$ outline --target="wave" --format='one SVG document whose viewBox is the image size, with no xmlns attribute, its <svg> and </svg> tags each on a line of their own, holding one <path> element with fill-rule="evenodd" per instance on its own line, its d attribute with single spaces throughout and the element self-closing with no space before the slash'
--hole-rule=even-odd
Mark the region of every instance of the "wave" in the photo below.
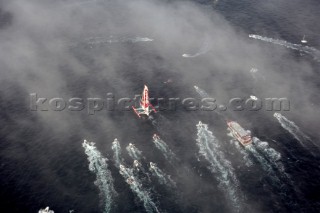
<svg viewBox="0 0 320 213">
<path fill-rule="evenodd" d="M 253 142 L 256 148 L 264 155 L 275 168 L 282 172 L 284 172 L 284 167 L 282 163 L 280 162 L 281 156 L 281 154 L 274 149 L 270 147 L 269 146 L 268 142 L 262 141 L 259 138 L 253 137 Z"/>
<path fill-rule="evenodd" d="M 86 43 L 89 45 L 98 45 L 103 44 L 120 43 L 129 43 L 146 42 L 150 42 L 154 40 L 154 39 L 146 37 L 124 37 L 111 36 L 107 37 L 92 37 L 85 40 L 85 44 Z"/>
<path fill-rule="evenodd" d="M 316 145 L 311 139 L 311 138 L 301 131 L 299 127 L 292 121 L 291 121 L 284 116 L 279 113 L 274 113 L 274 116 L 278 121 L 282 127 L 286 130 L 299 142 L 301 146 L 307 150 L 311 155 L 315 156 L 315 157 L 319 155 L 319 146 Z"/>
<path fill-rule="evenodd" d="M 134 175 L 133 170 L 130 168 L 125 167 L 124 165 L 120 165 L 120 173 L 129 185 L 132 191 L 133 191 L 143 204 L 145 209 L 148 213 L 156 212 L 156 213 L 160 212 L 158 208 L 154 202 L 153 201 L 149 192 L 149 190 L 144 189 L 144 188 L 140 180 L 135 176 Z"/>
<path fill-rule="evenodd" d="M 156 148 L 160 150 L 163 154 L 165 156 L 166 160 L 170 162 L 171 164 L 177 160 L 177 157 L 175 155 L 168 146 L 159 136 L 155 135 L 153 137 L 153 143 L 155 144 Z"/>
<path fill-rule="evenodd" d="M 284 116 L 279 113 L 274 113 L 274 117 L 279 121 L 280 125 L 292 135 L 295 139 L 299 141 L 301 145 L 305 147 L 306 146 L 304 142 L 305 141 L 310 141 L 311 143 L 311 140 L 307 135 L 303 133 L 297 125 L 292 121 L 291 121 Z"/>
<path fill-rule="evenodd" d="M 49 209 L 49 207 L 44 208 L 46 209 L 41 209 L 37 212 L 40 213 L 54 213 L 54 211 Z"/>
<path fill-rule="evenodd" d="M 79 42 L 75 42 L 70 45 L 71 48 L 75 48 L 80 47 L 90 48 L 101 47 L 107 45 L 115 44 L 120 43 L 118 44 L 125 43 L 135 43 L 146 42 L 150 42 L 154 41 L 154 39 L 146 37 L 140 37 L 138 36 L 134 37 L 130 37 L 122 36 L 124 37 L 118 36 L 114 36 L 110 35 L 112 36 L 102 37 L 91 37 Z"/>
<path fill-rule="evenodd" d="M 186 53 L 181 56 L 187 58 L 192 58 L 197 57 L 201 55 L 205 54 L 210 51 L 210 48 L 208 42 L 204 42 L 203 46 L 200 48 L 199 52 L 198 52 L 194 54 L 190 54 Z"/>
<path fill-rule="evenodd" d="M 150 162 L 150 165 L 149 170 L 152 174 L 153 175 L 157 178 L 160 184 L 166 185 L 172 187 L 176 187 L 176 183 L 170 178 L 171 177 L 167 175 L 159 168 L 158 168 L 156 164 L 152 162 Z"/>
<path fill-rule="evenodd" d="M 307 54 L 312 56 L 316 61 L 320 62 L 320 51 L 313 47 L 306 46 L 299 44 L 295 44 L 282 40 L 274 39 L 253 34 L 249 34 L 249 37 L 255 39 L 271 43 L 283 46 L 287 48 L 299 51 Z"/>
<path fill-rule="evenodd" d="M 194 86 L 195 89 L 198 94 L 203 98 L 209 98 L 211 97 L 207 94 L 209 93 L 207 93 L 203 90 L 198 87 L 199 86 Z"/>
<path fill-rule="evenodd" d="M 243 157 L 243 159 L 245 163 L 245 164 L 247 167 L 251 167 L 253 165 L 253 161 L 251 160 L 249 155 L 247 151 L 246 153 L 246 150 L 243 149 L 239 143 L 239 142 L 233 139 L 230 142 L 235 145 L 236 148 Z"/>
<path fill-rule="evenodd" d="M 115 166 L 118 167 L 119 167 L 119 165 L 123 162 L 123 158 L 121 156 L 121 147 L 119 141 L 118 142 L 117 138 L 115 138 L 112 144 L 112 149 L 114 153 L 113 160 L 114 158 Z"/>
<path fill-rule="evenodd" d="M 89 169 L 90 171 L 95 173 L 96 174 L 96 178 L 95 185 L 99 187 L 100 192 L 101 202 L 104 206 L 104 213 L 110 212 L 112 207 L 113 201 L 113 197 L 116 196 L 116 193 L 113 186 L 113 179 L 111 173 L 108 168 L 107 160 L 109 159 L 102 157 L 101 153 L 96 149 L 95 144 L 95 143 L 84 140 L 83 144 L 82 145 L 85 150 L 85 153 L 88 157 L 89 165 Z"/>
<path fill-rule="evenodd" d="M 127 151 L 131 158 L 135 160 L 141 160 L 143 156 L 142 157 L 142 153 L 141 151 L 137 149 L 135 145 L 131 143 L 129 143 L 129 144 L 126 148 Z"/>
<path fill-rule="evenodd" d="M 272 166 L 264 156 L 259 153 L 255 147 L 251 144 L 249 145 L 248 145 L 244 148 L 247 150 L 252 154 L 259 163 L 264 171 L 265 171 L 273 182 L 274 185 L 278 187 L 281 187 L 282 184 L 280 179 L 279 178 L 276 173 Z"/>
<path fill-rule="evenodd" d="M 235 175 L 234 169 L 229 161 L 225 158 L 223 153 L 219 149 L 219 143 L 217 139 L 208 128 L 209 127 L 205 124 L 200 121 L 197 125 L 197 144 L 199 148 L 199 154 L 205 158 L 210 164 L 209 168 L 213 174 L 215 172 L 215 176 L 219 182 L 219 188 L 224 192 L 226 196 L 231 202 L 233 206 L 233 210 L 236 212 L 240 212 L 242 208 L 241 205 L 243 198 L 242 192 L 238 189 L 239 185 L 239 182 Z"/>
</svg>

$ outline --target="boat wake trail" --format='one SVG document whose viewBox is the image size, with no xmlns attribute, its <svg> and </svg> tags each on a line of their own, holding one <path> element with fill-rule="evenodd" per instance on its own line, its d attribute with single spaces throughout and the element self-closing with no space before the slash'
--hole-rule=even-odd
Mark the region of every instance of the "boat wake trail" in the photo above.
<svg viewBox="0 0 320 213">
<path fill-rule="evenodd" d="M 134 194 L 138 197 L 143 204 L 146 211 L 146 212 L 151 213 L 156 212 L 156 213 L 160 212 L 158 209 L 158 208 L 154 202 L 153 201 L 149 192 L 149 191 L 144 189 L 143 186 L 138 178 L 134 176 L 133 171 L 132 169 L 128 168 L 123 165 L 120 165 L 120 173 L 129 185 Z"/>
<path fill-rule="evenodd" d="M 182 57 L 188 58 L 192 58 L 197 57 L 201 55 L 205 54 L 210 51 L 210 48 L 208 42 L 204 42 L 204 43 L 200 50 L 198 50 L 200 51 L 194 54 L 183 54 Z"/>
<path fill-rule="evenodd" d="M 176 183 L 170 178 L 171 177 L 167 175 L 159 168 L 158 168 L 156 164 L 152 162 L 150 162 L 150 165 L 149 170 L 152 174 L 154 176 L 158 179 L 159 183 L 165 185 L 175 188 L 176 187 Z"/>
<path fill-rule="evenodd" d="M 247 151 L 246 153 L 246 150 L 243 149 L 239 143 L 239 142 L 233 139 L 230 142 L 235 145 L 236 148 L 243 157 L 243 159 L 245 163 L 245 164 L 247 167 L 251 167 L 253 165 L 253 161 L 251 160 L 249 155 Z"/>
<path fill-rule="evenodd" d="M 197 125 L 197 144 L 199 148 L 199 154 L 205 158 L 210 164 L 209 168 L 213 174 L 214 172 L 219 184 L 219 186 L 231 203 L 232 203 L 234 212 L 240 212 L 242 208 L 240 203 L 243 201 L 243 197 L 242 192 L 238 189 L 239 185 L 239 182 L 235 176 L 234 169 L 229 161 L 225 158 L 223 153 L 219 149 L 219 142 L 208 128 L 209 127 L 205 124 L 200 121 Z"/>
<path fill-rule="evenodd" d="M 139 178 L 140 178 L 141 181 L 145 181 L 145 180 L 149 182 L 151 181 L 149 174 L 138 160 L 134 160 L 133 165 L 133 170 L 132 170 L 134 175 Z"/>
<path fill-rule="evenodd" d="M 196 91 L 200 96 L 202 98 L 209 98 L 211 97 L 207 94 L 209 93 L 207 93 L 203 90 L 197 86 L 195 85 L 194 87 Z M 225 115 L 222 114 L 216 110 L 214 112 L 218 114 L 223 117 L 225 118 L 223 119 L 226 119 Z"/>
<path fill-rule="evenodd" d="M 121 147 L 119 141 L 118 142 L 117 138 L 115 138 L 112 144 L 112 149 L 114 153 L 113 160 L 114 158 L 115 166 L 119 168 L 120 164 L 122 164 L 123 160 L 123 158 L 121 156 Z"/>
<path fill-rule="evenodd" d="M 110 212 L 111 208 L 112 208 L 113 198 L 116 194 L 116 193 L 113 186 L 113 179 L 111 173 L 108 169 L 107 160 L 107 158 L 103 158 L 101 154 L 96 148 L 94 143 L 84 140 L 83 144 L 82 145 L 85 150 L 85 152 L 88 157 L 89 165 L 89 169 L 90 171 L 95 173 L 96 175 L 96 181 L 94 182 L 98 187 L 100 191 L 101 202 L 104 206 L 104 213 Z"/>
<path fill-rule="evenodd" d="M 128 37 L 112 36 L 113 35 L 106 37 L 92 37 L 88 38 L 81 42 L 70 45 L 73 47 L 80 45 L 83 45 L 90 48 L 99 47 L 112 44 L 121 43 L 135 43 L 146 42 L 150 42 L 154 41 L 154 39 L 146 37 L 137 37 L 139 36 L 133 37 Z"/>
<path fill-rule="evenodd" d="M 153 137 L 153 141 L 157 149 L 159 149 L 163 154 L 165 156 L 166 160 L 172 164 L 173 163 L 176 161 L 177 161 L 177 157 L 175 155 L 168 146 L 160 137 L 155 134 Z"/>
<path fill-rule="evenodd" d="M 54 211 L 49 209 L 49 207 L 44 208 L 46 209 L 41 209 L 37 212 L 40 213 L 54 213 Z"/>
<path fill-rule="evenodd" d="M 267 173 L 266 177 L 270 178 L 273 189 L 280 193 L 280 197 L 284 204 L 289 207 L 295 208 L 299 208 L 297 201 L 296 193 L 293 181 L 292 181 L 290 176 L 285 172 L 283 164 L 279 161 L 281 157 L 280 153 L 277 152 L 273 149 L 269 147 L 267 142 L 261 142 L 258 138 L 253 137 L 253 144 L 245 146 L 245 149 L 252 154 L 252 155 L 258 162 L 261 166 L 263 170 Z"/>
<path fill-rule="evenodd" d="M 130 143 L 129 144 L 126 148 L 127 151 L 131 158 L 135 160 L 139 160 L 142 159 L 143 155 L 142 157 L 142 152 L 136 148 L 134 144 Z"/>
<path fill-rule="evenodd" d="M 132 43 L 143 42 L 149 42 L 153 41 L 153 39 L 145 37 L 120 37 L 111 36 L 107 37 L 92 37 L 84 41 L 89 45 L 99 45 L 103 44 L 120 43 L 124 43 L 128 42 Z"/>
<path fill-rule="evenodd" d="M 274 117 L 279 121 L 280 125 L 292 135 L 300 144 L 302 146 L 305 148 L 308 148 L 306 143 L 318 148 L 306 134 L 304 134 L 296 124 L 288 119 L 284 116 L 279 113 L 274 113 Z M 309 149 L 310 152 L 314 154 L 316 154 L 311 150 Z"/>
<path fill-rule="evenodd" d="M 280 162 L 281 156 L 281 154 L 272 148 L 271 147 L 270 148 L 268 143 L 260 140 L 259 138 L 253 137 L 253 143 L 258 151 L 263 154 L 266 159 L 270 162 L 272 166 L 278 170 L 279 172 L 283 173 L 285 172 L 284 165 Z"/>
<path fill-rule="evenodd" d="M 258 152 L 256 148 L 252 144 L 245 146 L 245 149 L 249 151 L 259 163 L 264 171 L 265 171 L 273 182 L 274 185 L 275 183 L 277 187 L 279 187 L 281 186 L 281 182 L 272 166 L 266 158 Z"/>
<path fill-rule="evenodd" d="M 282 40 L 274 39 L 266 37 L 261 36 L 259 35 L 249 34 L 249 37 L 255 39 L 271 43 L 283 46 L 287 48 L 299 51 L 307 54 L 312 56 L 316 61 L 320 62 L 320 51 L 316 49 L 313 47 L 306 46 L 299 44 L 295 44 Z"/>
<path fill-rule="evenodd" d="M 281 198 L 287 206 L 298 205 L 295 201 L 296 197 L 296 193 L 294 187 L 295 185 L 291 179 L 290 175 L 285 172 L 285 168 L 281 161 L 281 154 L 269 146 L 269 144 L 253 136 L 252 140 L 252 144 L 248 144 L 244 146 L 240 146 L 240 143 L 236 140 L 231 140 L 235 145 L 240 152 L 244 155 L 244 159 L 246 163 L 250 163 L 257 162 L 266 173 L 265 177 L 271 181 L 272 188 L 278 192 L 281 192 Z M 231 132 L 228 135 L 235 138 Z M 247 130 L 242 130 L 247 132 Z"/>
<path fill-rule="evenodd" d="M 210 98 L 210 97 L 205 91 L 201 89 L 197 86 L 194 86 L 195 89 L 198 94 L 203 98 Z"/>
</svg>

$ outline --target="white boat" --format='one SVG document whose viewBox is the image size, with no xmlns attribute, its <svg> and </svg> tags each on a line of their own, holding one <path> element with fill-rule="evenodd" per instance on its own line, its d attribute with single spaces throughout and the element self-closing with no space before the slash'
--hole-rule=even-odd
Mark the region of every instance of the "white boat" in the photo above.
<svg viewBox="0 0 320 213">
<path fill-rule="evenodd" d="M 273 116 L 278 119 L 281 119 L 282 117 L 283 116 L 279 113 L 274 113 L 274 115 Z"/>
<path fill-rule="evenodd" d="M 44 208 L 46 209 L 41 209 L 37 212 L 40 213 L 54 213 L 54 211 L 49 209 L 49 207 Z"/>
<path fill-rule="evenodd" d="M 256 96 L 252 95 L 250 95 L 250 98 L 253 100 L 258 100 L 258 98 Z"/>
<path fill-rule="evenodd" d="M 301 41 L 301 43 L 306 44 L 307 42 L 306 38 L 305 40 L 305 35 L 304 35 Z"/>
<path fill-rule="evenodd" d="M 152 162 L 150 162 L 150 170 L 155 169 L 156 168 L 156 164 Z"/>
</svg>

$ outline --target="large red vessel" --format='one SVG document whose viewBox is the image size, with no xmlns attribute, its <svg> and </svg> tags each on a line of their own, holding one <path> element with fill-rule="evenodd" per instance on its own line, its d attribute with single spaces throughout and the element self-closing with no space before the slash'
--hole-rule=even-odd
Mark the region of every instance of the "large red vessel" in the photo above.
<svg viewBox="0 0 320 213">
<path fill-rule="evenodd" d="M 237 122 L 233 121 L 228 121 L 227 124 L 234 138 L 238 140 L 243 146 L 246 146 L 252 143 L 252 140 L 250 131 L 247 131 L 242 128 Z"/>
</svg>

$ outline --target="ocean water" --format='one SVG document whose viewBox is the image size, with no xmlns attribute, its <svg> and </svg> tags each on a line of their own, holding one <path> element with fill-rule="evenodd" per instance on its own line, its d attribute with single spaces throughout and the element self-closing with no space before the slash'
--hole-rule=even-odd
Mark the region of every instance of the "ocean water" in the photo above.
<svg viewBox="0 0 320 213">
<path fill-rule="evenodd" d="M 207 43 L 204 36 L 185 49 L 181 43 L 171 50 L 169 56 L 162 55 L 168 50 L 158 50 L 158 46 L 171 46 L 157 32 L 139 36 L 129 31 L 120 36 L 101 36 L 103 21 L 89 18 L 84 19 L 85 36 L 64 40 L 63 44 L 69 56 L 67 63 L 62 57 L 58 73 L 51 70 L 40 72 L 51 73 L 46 75 L 32 73 L 25 78 L 3 72 L 0 94 L 0 118 L 1 212 L 16 213 L 32 213 L 47 206 L 59 213 L 70 211 L 88 213 L 106 212 L 105 201 L 111 202 L 111 212 L 269 212 L 320 212 L 319 119 L 319 63 L 316 59 L 320 45 L 320 27 L 317 23 L 320 17 L 320 4 L 317 0 L 271 1 L 199 1 L 192 2 L 208 14 L 216 14 L 228 24 L 226 38 L 231 27 L 234 33 L 247 44 L 261 48 L 260 52 L 252 46 L 251 52 L 236 40 L 232 40 L 225 48 L 238 47 L 224 52 L 216 52 L 215 48 L 220 49 L 219 42 L 209 39 L 213 47 L 200 52 Z M 157 113 L 149 120 L 141 120 L 131 111 L 100 111 L 88 116 L 87 110 L 76 112 L 30 111 L 30 93 L 35 92 L 40 95 L 71 97 L 104 97 L 111 91 L 116 97 L 133 96 L 140 93 L 144 84 L 148 84 L 151 97 L 201 97 L 192 86 L 196 85 L 211 96 L 222 102 L 232 97 L 248 97 L 254 93 L 257 97 L 288 97 L 291 102 L 291 111 L 280 112 L 291 122 L 282 123 L 276 119 L 271 111 L 187 111 L 179 104 L 175 110 L 164 110 Z M 133 160 L 125 148 L 132 142 L 141 152 L 141 169 L 129 175 L 138 185 L 129 185 L 113 159 L 112 143 L 116 137 L 121 145 L 121 158 L 125 167 L 132 168 Z M 250 130 L 256 141 L 251 147 L 244 148 L 228 136 L 226 119 L 238 121 L 246 130 Z M 19 30 L 19 15 L 13 6 L 7 8 L 5 3 L 0 13 L 0 32 L 6 37 L 17 20 Z M 301 45 L 300 41 L 305 34 L 312 51 L 305 52 L 274 43 L 248 38 L 249 33 Z M 89 168 L 89 161 L 82 144 L 84 139 L 95 142 L 95 147 L 101 154 L 96 161 L 95 167 L 99 175 Z M 106 200 L 97 183 L 109 183 L 107 179 L 101 178 L 106 166 L 111 175 L 115 193 Z M 86 16 L 84 8 L 93 9 L 106 7 L 102 1 L 94 1 L 81 4 L 66 0 L 68 7 L 79 8 L 72 12 L 76 15 L 78 9 Z M 158 134 L 176 158 L 170 162 L 166 159 L 166 155 L 155 146 L 152 137 L 154 133 Z M 226 59 L 234 54 L 240 58 L 230 67 L 210 62 L 212 58 Z M 166 185 L 150 172 L 150 162 L 154 162 L 164 175 L 160 177 L 175 183 Z M 205 138 L 207 146 L 204 152 L 212 155 L 207 158 L 199 154 L 197 138 Z M 53 93 L 42 91 L 41 84 L 43 78 L 48 79 L 49 88 L 56 88 Z M 288 129 L 298 130 L 308 137 L 299 142 Z M 272 61 L 251 61 L 254 51 Z M 209 130 L 203 135 L 196 130 L 200 120 Z M 8 64 L 19 62 L 1 60 L 4 70 L 9 70 Z M 161 35 L 176 38 L 165 29 L 160 29 Z M 257 67 L 259 71 L 254 77 L 249 73 L 251 67 Z M 190 58 L 181 57 L 185 52 L 197 56 Z M 30 35 L 36 37 L 43 33 L 35 30 Z M 110 66 L 103 63 L 109 60 L 117 60 Z M 90 26 L 96 20 L 100 21 L 97 27 Z M 55 83 L 57 74 L 63 82 Z M 225 28 L 220 26 L 217 35 L 222 32 Z M 30 87 L 23 81 L 35 83 Z M 168 6 L 177 1 L 167 1 Z M 239 192 L 234 195 L 229 189 Z M 235 69 L 230 73 L 224 70 Z"/>
</svg>

